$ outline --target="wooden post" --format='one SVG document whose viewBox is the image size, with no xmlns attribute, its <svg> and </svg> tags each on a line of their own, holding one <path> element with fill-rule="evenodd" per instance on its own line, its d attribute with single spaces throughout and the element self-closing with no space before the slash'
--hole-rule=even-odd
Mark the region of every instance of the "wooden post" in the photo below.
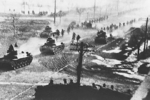
<svg viewBox="0 0 150 100">
<path fill-rule="evenodd" d="M 144 43 L 144 48 L 143 53 L 144 51 L 144 57 L 145 55 L 146 48 L 147 38 L 147 29 L 148 19 L 147 17 L 146 23 L 145 30 Z"/>
<path fill-rule="evenodd" d="M 83 53 L 83 42 L 81 42 L 80 47 L 79 60 L 79 62 L 77 68 L 77 85 L 80 86 L 81 73 L 82 69 L 82 65 Z"/>
<path fill-rule="evenodd" d="M 80 44 L 72 44 L 72 46 L 76 46 L 76 48 L 75 49 L 71 49 L 69 50 L 79 51 L 79 56 L 78 65 L 76 71 L 77 69 L 77 84 L 76 82 L 77 86 L 80 86 L 80 82 L 82 70 L 82 66 L 83 56 L 85 52 L 89 52 L 94 50 L 88 50 L 89 47 L 93 47 L 91 46 L 87 46 L 89 45 L 85 46 L 85 45 L 82 41 Z"/>
<path fill-rule="evenodd" d="M 89 13 L 87 11 L 87 21 L 88 19 Z"/>
<path fill-rule="evenodd" d="M 54 5 L 54 25 L 56 21 L 56 0 L 55 0 Z"/>
<path fill-rule="evenodd" d="M 117 16 L 119 13 L 119 0 L 117 0 L 117 7 L 116 5 L 117 9 Z"/>
<path fill-rule="evenodd" d="M 148 48 L 148 33 L 146 29 L 146 51 Z M 148 21 L 149 19 L 147 17 L 147 26 L 146 26 L 148 29 Z"/>
<path fill-rule="evenodd" d="M 96 0 L 94 0 L 94 19 L 95 21 L 95 17 L 96 5 Z"/>
</svg>

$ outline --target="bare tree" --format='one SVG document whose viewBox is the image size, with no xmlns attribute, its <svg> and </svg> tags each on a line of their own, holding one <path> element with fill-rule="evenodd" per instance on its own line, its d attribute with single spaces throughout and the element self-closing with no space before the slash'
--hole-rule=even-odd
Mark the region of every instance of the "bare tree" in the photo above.
<svg viewBox="0 0 150 100">
<path fill-rule="evenodd" d="M 6 0 L 2 0 L 2 4 L 4 8 L 4 13 L 6 11 L 7 1 Z"/>
<path fill-rule="evenodd" d="M 23 6 L 24 10 L 24 14 L 25 14 L 27 2 L 24 1 L 20 4 Z"/>
<path fill-rule="evenodd" d="M 63 16 L 63 12 L 60 10 L 58 14 L 60 18 L 60 24 L 61 22 L 61 17 Z"/>
<path fill-rule="evenodd" d="M 6 20 L 9 24 L 10 27 L 9 28 L 11 31 L 12 29 L 15 37 L 17 29 L 17 24 L 19 19 L 19 15 L 17 14 L 10 14 L 7 18 Z"/>
<path fill-rule="evenodd" d="M 39 12 L 41 12 L 42 5 L 39 4 L 37 5 L 39 9 Z"/>
<path fill-rule="evenodd" d="M 79 15 L 79 23 L 80 21 L 81 16 L 84 11 L 84 8 L 78 8 L 77 6 L 76 11 Z"/>
<path fill-rule="evenodd" d="M 94 0 L 94 8 L 93 6 L 94 10 L 94 19 L 95 21 L 95 17 L 96 5 L 96 0 Z"/>
</svg>

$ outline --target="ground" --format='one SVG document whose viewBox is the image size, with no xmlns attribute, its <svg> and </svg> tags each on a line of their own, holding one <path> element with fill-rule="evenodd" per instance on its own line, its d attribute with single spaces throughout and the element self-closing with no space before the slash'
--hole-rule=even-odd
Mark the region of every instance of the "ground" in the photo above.
<svg viewBox="0 0 150 100">
<path fill-rule="evenodd" d="M 34 54 L 34 59 L 30 65 L 23 68 L 8 72 L 4 72 L 0 74 L 0 95 L 1 95 L 0 99 L 3 100 L 28 100 L 32 99 L 35 92 L 34 89 L 35 89 L 37 85 L 44 85 L 48 84 L 51 78 L 55 80 L 54 82 L 59 83 L 63 83 L 64 78 L 68 79 L 67 82 L 70 79 L 74 79 L 72 80 L 76 81 L 75 72 L 76 69 L 75 66 L 72 66 L 77 64 L 77 62 L 74 62 L 70 61 L 69 64 L 71 64 L 71 66 L 67 65 L 67 66 L 60 67 L 60 68 L 54 71 L 53 71 L 48 68 L 47 68 L 40 63 L 41 59 L 46 61 L 51 57 L 44 57 L 40 55 L 36 55 L 40 52 L 38 48 L 42 45 L 43 45 L 46 40 L 47 39 L 43 39 L 37 38 L 37 35 L 30 32 L 27 32 L 21 36 L 18 35 L 18 38 L 16 38 L 12 37 L 12 34 L 6 35 L 0 40 L 1 42 L 1 57 L 5 53 L 8 47 L 11 43 L 13 43 L 17 42 L 20 47 L 19 49 L 27 50 L 33 54 Z M 110 78 L 110 76 L 104 75 L 99 73 L 99 70 L 95 76 L 95 71 L 91 71 L 91 72 L 86 71 L 84 72 L 83 73 L 83 77 L 81 80 L 81 84 L 92 85 L 92 83 L 96 83 L 97 84 L 102 85 L 106 82 L 107 87 L 110 88 L 110 85 L 114 85 L 116 90 L 122 92 L 124 92 L 131 88 L 133 94 L 137 88 L 140 84 L 142 80 L 140 79 L 141 80 L 137 79 L 138 83 L 128 80 L 126 79 L 128 78 L 122 77 L 118 78 L 118 76 L 116 80 L 113 79 L 116 77 L 115 75 Z M 87 41 L 92 41 L 94 36 L 96 35 L 97 29 L 75 29 L 69 33 L 65 32 L 65 36 L 62 38 L 58 39 L 58 42 L 62 42 L 66 43 L 67 46 L 71 40 L 72 34 L 72 32 L 74 32 L 81 35 L 82 39 L 84 39 L 88 38 Z M 124 19 L 129 20 L 135 17 L 135 16 L 130 16 L 132 17 L 126 16 L 117 16 L 118 19 L 116 19 L 116 16 L 111 16 L 111 18 L 101 23 L 97 23 L 97 27 L 106 26 L 110 24 L 111 23 L 117 23 L 123 20 Z M 51 28 L 54 29 L 58 28 L 59 29 L 64 28 L 66 29 L 68 24 L 73 20 L 70 19 L 75 19 L 70 15 L 70 17 L 68 16 L 63 18 L 62 24 L 63 22 L 64 24 L 54 26 L 50 23 L 53 27 Z M 36 26 L 35 31 L 40 26 L 40 30 L 38 31 L 42 31 L 42 29 L 47 25 L 42 23 L 37 27 Z M 88 60 L 95 60 L 93 56 L 89 57 L 85 57 L 87 61 Z M 127 31 L 129 26 L 125 27 L 120 29 L 120 30 Z M 51 19 L 37 18 L 36 19 L 37 22 L 37 19 L 45 19 L 43 20 L 47 22 Z M 68 56 L 71 58 L 75 60 L 78 56 L 76 51 L 76 56 L 72 57 Z M 117 32 L 121 32 L 119 30 L 114 32 L 114 36 Z M 121 80 L 121 78 L 125 78 L 126 80 L 125 81 Z M 67 17 L 71 18 L 67 20 Z M 136 14 L 132 13 L 132 15 Z M 105 60 L 106 61 L 110 59 Z M 28 19 L 27 17 L 26 20 Z"/>
</svg>

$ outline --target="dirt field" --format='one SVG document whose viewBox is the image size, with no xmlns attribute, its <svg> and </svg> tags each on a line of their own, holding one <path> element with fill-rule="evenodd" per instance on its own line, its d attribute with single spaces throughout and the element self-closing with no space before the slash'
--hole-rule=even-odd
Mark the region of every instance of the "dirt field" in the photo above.
<svg viewBox="0 0 150 100">
<path fill-rule="evenodd" d="M 39 57 L 35 56 L 33 62 L 28 66 L 24 68 L 18 69 L 14 71 L 6 72 L 0 74 L 0 100 L 32 100 L 34 92 L 34 88 L 39 84 L 43 84 L 44 85 L 49 83 L 50 78 L 52 78 L 56 81 L 55 82 L 61 83 L 63 79 L 63 78 L 70 79 L 70 78 L 76 81 L 76 79 L 74 73 L 72 74 L 69 73 L 69 74 L 64 71 L 60 72 L 54 72 L 46 68 L 38 62 Z M 39 21 L 40 25 L 37 24 L 37 27 L 33 25 L 32 28 L 30 27 L 28 32 L 24 32 L 22 36 L 19 36 L 18 34 L 18 38 L 14 38 L 12 37 L 13 33 L 12 33 L 5 35 L 1 35 L 0 37 L 3 39 L 0 39 L 1 47 L 0 45 L 1 52 L 0 52 L 2 57 L 6 51 L 11 43 L 13 43 L 17 42 L 19 46 L 20 46 L 27 41 L 31 37 L 38 37 L 33 33 L 38 33 L 37 28 L 40 32 L 46 26 L 45 21 L 43 23 Z M 132 84 L 128 84 L 130 83 L 125 84 L 122 82 L 112 82 L 112 80 L 109 81 L 108 82 L 106 78 L 99 77 L 101 76 L 92 75 L 90 78 L 89 76 L 82 79 L 83 84 L 91 84 L 94 82 L 95 82 L 102 85 L 103 83 L 107 83 L 108 87 L 111 85 L 115 85 L 119 91 L 125 91 L 130 88 L 130 90 L 131 88 L 134 92 L 138 85 Z M 57 40 L 61 42 L 67 43 L 71 40 L 72 34 L 72 32 L 75 32 L 76 34 L 80 34 L 82 38 L 83 39 L 88 37 L 89 38 L 92 40 L 94 40 L 90 38 L 93 37 L 96 35 L 97 30 L 85 29 L 75 29 L 68 34 L 66 32 L 64 38 L 61 38 Z M 63 18 L 62 19 L 62 23 L 55 26 L 51 23 L 49 24 L 52 25 L 52 29 L 56 29 L 56 28 L 60 29 L 64 28 L 66 30 L 68 24 L 75 19 L 73 15 L 74 14 L 71 14 Z M 110 22 L 105 24 L 107 25 L 111 23 L 114 23 L 114 19 L 117 20 L 119 20 L 117 22 L 115 21 L 117 23 L 125 18 L 127 19 L 125 20 L 131 19 L 131 18 L 124 16 L 121 20 L 121 17 L 117 19 L 116 19 L 116 15 L 115 17 L 111 17 L 109 20 L 109 21 Z M 31 46 L 35 43 L 31 43 L 29 47 L 31 47 L 28 49 L 32 49 L 33 47 Z M 97 26 L 98 27 L 102 25 L 104 25 L 100 23 L 98 23 Z M 49 18 L 46 22 L 47 23 L 49 22 Z M 103 22 L 103 23 L 107 22 L 107 20 Z M 75 68 L 73 68 L 73 71 L 75 71 Z M 30 31 L 33 29 L 34 29 L 32 32 Z M 66 18 L 70 17 L 69 18 L 69 19 Z M 78 20 L 77 17 L 76 20 Z M 37 41 L 34 42 L 36 43 Z"/>
</svg>

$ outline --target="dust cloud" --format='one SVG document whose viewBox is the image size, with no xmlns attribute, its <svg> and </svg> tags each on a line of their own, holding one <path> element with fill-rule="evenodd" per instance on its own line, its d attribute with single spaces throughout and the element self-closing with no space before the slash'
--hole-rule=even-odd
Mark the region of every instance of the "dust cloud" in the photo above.
<svg viewBox="0 0 150 100">
<path fill-rule="evenodd" d="M 30 38 L 27 42 L 21 45 L 18 49 L 19 52 L 25 51 L 23 52 L 28 52 L 35 56 L 36 55 L 40 54 L 40 48 L 39 50 L 40 46 L 44 45 L 44 44 L 46 41 L 46 39 L 45 39 L 34 37 L 35 38 Z"/>
</svg>

